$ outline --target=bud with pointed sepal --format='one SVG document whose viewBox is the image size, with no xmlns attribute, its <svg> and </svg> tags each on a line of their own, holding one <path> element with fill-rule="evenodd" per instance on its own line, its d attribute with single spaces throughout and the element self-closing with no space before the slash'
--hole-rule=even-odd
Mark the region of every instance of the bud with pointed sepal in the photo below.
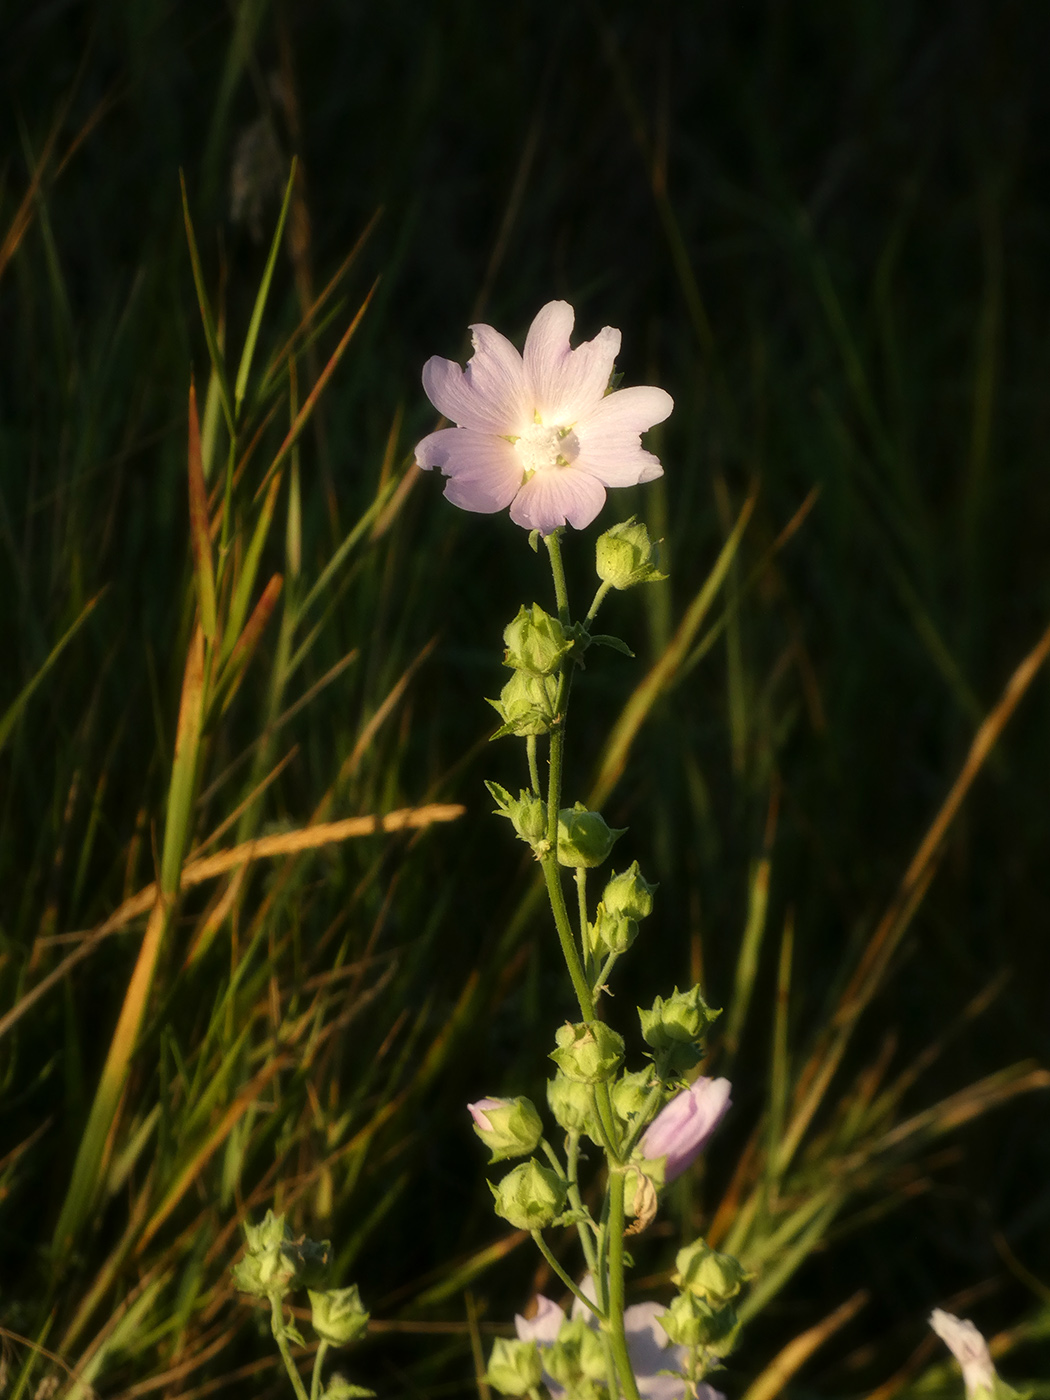
<svg viewBox="0 0 1050 1400">
<path fill-rule="evenodd" d="M 717 1310 L 737 1296 L 750 1276 L 734 1257 L 716 1252 L 702 1238 L 678 1251 L 676 1258 L 676 1271 L 672 1276 L 673 1281 L 683 1292 L 688 1291 Z"/>
<path fill-rule="evenodd" d="M 496 1185 L 489 1183 L 495 1202 L 496 1213 L 518 1229 L 541 1230 L 550 1225 L 564 1210 L 567 1189 L 564 1181 L 553 1171 L 542 1166 L 533 1158 L 516 1167 Z"/>
<path fill-rule="evenodd" d="M 514 1098 L 485 1098 L 467 1106 L 473 1120 L 474 1131 L 491 1152 L 490 1163 L 531 1154 L 540 1142 L 543 1134 L 542 1122 L 536 1109 L 528 1098 L 519 1096 Z"/>
<path fill-rule="evenodd" d="M 531 608 L 521 607 L 517 616 L 505 629 L 503 635 L 506 646 L 504 665 L 536 676 L 549 676 L 558 671 L 563 660 L 572 649 L 573 640 L 567 636 L 559 620 L 549 615 L 536 603 Z"/>
<path fill-rule="evenodd" d="M 561 865 L 571 868 L 591 868 L 602 864 L 608 857 L 615 842 L 627 829 L 610 829 L 601 814 L 587 809 L 577 802 L 573 808 L 560 810 L 558 825 L 558 860 Z"/>
<path fill-rule="evenodd" d="M 579 1132 L 587 1134 L 593 1141 L 598 1141 L 594 1122 L 595 1114 L 593 1090 L 590 1084 L 571 1079 L 560 1070 L 547 1085 L 547 1100 L 552 1113 L 559 1126 L 566 1132 Z"/>
<path fill-rule="evenodd" d="M 550 1055 L 564 1075 L 577 1083 L 594 1084 L 613 1079 L 623 1062 L 624 1054 L 624 1039 L 603 1022 L 595 1021 L 590 1023 L 564 1024 L 556 1033 L 557 1048 Z"/>
<path fill-rule="evenodd" d="M 599 578 L 618 590 L 623 590 L 642 583 L 662 580 L 668 577 L 658 569 L 658 550 L 650 538 L 646 527 L 633 517 L 612 527 L 598 538 L 596 545 L 596 567 Z"/>
<path fill-rule="evenodd" d="M 309 1290 L 312 1326 L 319 1337 L 333 1345 L 340 1346 L 347 1345 L 367 1331 L 370 1314 L 363 1308 L 357 1284 L 345 1288 L 324 1290 L 320 1292 Z"/>
<path fill-rule="evenodd" d="M 555 723 L 558 680 L 554 677 L 536 677 L 517 670 L 502 690 L 499 701 L 488 700 L 504 722 L 493 738 L 512 733 L 521 737 L 537 736 L 548 733 Z"/>
<path fill-rule="evenodd" d="M 535 1390 L 542 1382 L 543 1368 L 538 1346 L 534 1341 L 524 1341 L 502 1337 L 495 1340 L 484 1379 L 500 1393 L 511 1396 L 521 1396 Z"/>
<path fill-rule="evenodd" d="M 543 800 L 530 791 L 519 790 L 519 796 L 516 800 L 508 790 L 497 783 L 486 781 L 486 787 L 497 804 L 496 814 L 509 818 L 517 836 L 532 847 L 534 851 L 547 848 L 547 808 Z"/>
</svg>

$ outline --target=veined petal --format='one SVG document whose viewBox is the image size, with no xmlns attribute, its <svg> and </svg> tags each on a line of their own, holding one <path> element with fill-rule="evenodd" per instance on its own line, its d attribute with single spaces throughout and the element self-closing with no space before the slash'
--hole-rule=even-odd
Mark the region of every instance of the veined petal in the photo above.
<svg viewBox="0 0 1050 1400">
<path fill-rule="evenodd" d="M 524 368 L 533 404 L 545 422 L 570 425 L 589 412 L 600 402 L 607 387 L 620 346 L 620 331 L 604 327 L 595 338 L 572 351 L 569 338 L 574 324 L 574 309 L 565 301 L 554 301 L 542 308 L 530 326 L 524 350 Z"/>
<path fill-rule="evenodd" d="M 582 443 L 584 431 L 589 436 L 638 435 L 668 417 L 674 408 L 673 398 L 664 390 L 654 386 L 635 386 L 615 391 L 605 396 L 575 427 Z"/>
<path fill-rule="evenodd" d="M 581 452 L 573 464 L 574 468 L 588 472 L 607 487 L 621 487 L 645 483 L 663 475 L 663 468 L 658 458 L 636 444 L 619 443 L 581 445 Z"/>
<path fill-rule="evenodd" d="M 568 523 L 581 530 L 594 520 L 605 502 L 605 489 L 594 476 L 570 467 L 535 473 L 518 491 L 511 506 L 510 515 L 515 523 L 529 530 L 538 529 L 546 536 L 560 526 Z"/>
<path fill-rule="evenodd" d="M 416 462 L 423 469 L 438 467 L 450 479 L 445 488 L 445 496 L 460 508 L 480 513 L 493 513 L 508 507 L 522 483 L 522 467 L 512 445 L 497 435 L 461 428 L 445 428 L 430 434 L 416 446 Z"/>
<path fill-rule="evenodd" d="M 523 427 L 533 421 L 532 405 L 527 390 L 525 372 L 521 354 L 507 338 L 488 325 L 476 324 L 471 327 L 475 353 L 466 366 L 465 377 L 474 391 L 499 415 L 500 431 L 508 435 L 519 435 Z"/>
<path fill-rule="evenodd" d="M 500 376 L 483 373 L 477 377 L 473 370 L 474 361 L 469 362 L 466 372 L 455 362 L 434 355 L 425 363 L 422 374 L 423 387 L 432 404 L 458 427 L 499 434 L 519 431 L 517 416 L 512 422 L 505 396 L 497 387 Z"/>
</svg>

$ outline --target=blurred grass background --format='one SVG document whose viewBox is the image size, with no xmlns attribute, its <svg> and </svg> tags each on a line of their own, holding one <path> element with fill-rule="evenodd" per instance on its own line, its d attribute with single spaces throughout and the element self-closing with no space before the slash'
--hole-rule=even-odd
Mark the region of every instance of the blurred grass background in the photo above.
<svg viewBox="0 0 1050 1400">
<path fill-rule="evenodd" d="M 541 564 L 508 520 L 462 516 L 410 465 L 413 443 L 435 424 L 418 382 L 427 355 L 462 357 L 473 318 L 520 337 L 540 304 L 558 295 L 575 304 L 580 336 L 620 326 L 626 382 L 666 385 L 677 409 L 653 440 L 668 471 L 659 485 L 613 498 L 601 522 L 639 510 L 665 542 L 671 581 L 606 605 L 639 660 L 604 657 L 579 678 L 568 796 L 595 792 L 661 893 L 613 1017 L 629 1032 L 632 1002 L 698 978 L 726 1015 L 712 1064 L 734 1078 L 736 1108 L 704 1166 L 673 1195 L 671 1223 L 636 1242 L 636 1296 L 661 1296 L 677 1229 L 707 1230 L 756 1268 L 749 1330 L 723 1384 L 733 1396 L 955 1394 L 923 1319 L 942 1303 L 998 1336 L 1011 1380 L 1045 1374 L 1050 1327 L 1048 685 L 1036 666 L 1008 716 L 1003 689 L 1050 622 L 1048 195 L 1044 9 L 1012 0 L 922 10 L 901 0 L 834 6 L 711 2 L 376 5 L 41 0 L 0 6 L 0 713 L 0 1321 L 7 1395 L 280 1394 L 266 1329 L 226 1282 L 243 1220 L 272 1205 L 334 1245 L 340 1281 L 357 1280 L 377 1322 L 351 1366 L 383 1395 L 475 1394 L 475 1347 L 541 1284 L 534 1257 L 494 1221 L 463 1103 L 500 1090 L 541 1095 L 544 1057 L 567 988 L 529 868 L 490 811 L 481 780 L 518 781 L 514 745 L 487 746 L 503 626 L 522 601 L 550 602 Z M 438 802 L 467 808 L 450 823 L 293 849 L 306 827 Z M 178 891 L 187 864 L 263 835 L 282 852 Z M 250 330 L 293 155 L 298 160 L 253 356 Z M 966 799 L 899 886 L 961 771 Z M 570 582 L 587 591 L 591 544 L 569 538 Z M 206 335 L 188 247 L 188 213 L 212 332 Z M 192 372 L 202 427 L 198 469 L 187 396 Z M 1004 727 L 990 758 L 970 746 Z"/>
</svg>

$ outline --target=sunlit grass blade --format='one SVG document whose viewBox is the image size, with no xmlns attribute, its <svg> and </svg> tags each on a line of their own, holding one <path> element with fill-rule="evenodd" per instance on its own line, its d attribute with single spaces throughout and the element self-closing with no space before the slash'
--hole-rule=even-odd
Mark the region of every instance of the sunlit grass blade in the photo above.
<svg viewBox="0 0 1050 1400">
<path fill-rule="evenodd" d="M 184 173 L 180 171 L 180 183 L 185 230 L 200 312 L 212 367 L 216 377 L 219 397 L 231 440 L 235 439 L 236 434 L 235 419 L 226 374 L 225 361 L 222 351 L 216 323 L 207 294 L 189 206 Z"/>
<path fill-rule="evenodd" d="M 240 418 L 240 411 L 246 390 L 259 332 L 283 235 L 297 169 L 296 161 L 293 157 L 277 224 L 251 315 L 237 372 L 234 394 L 234 416 L 237 422 Z"/>
<path fill-rule="evenodd" d="M 210 644 L 214 641 L 216 633 L 216 606 L 214 570 L 212 557 L 207 495 L 202 463 L 201 435 L 197 409 L 195 387 L 191 379 L 189 394 L 188 425 L 188 462 L 190 538 L 194 560 L 201 624 L 205 640 Z"/>
</svg>

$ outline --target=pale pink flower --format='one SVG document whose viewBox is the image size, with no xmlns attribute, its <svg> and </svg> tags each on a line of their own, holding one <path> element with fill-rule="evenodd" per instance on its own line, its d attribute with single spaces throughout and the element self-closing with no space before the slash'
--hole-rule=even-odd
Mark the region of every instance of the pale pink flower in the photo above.
<svg viewBox="0 0 1050 1400">
<path fill-rule="evenodd" d="M 671 1344 L 657 1316 L 667 1310 L 653 1301 L 633 1305 L 625 1309 L 624 1320 L 629 1353 L 642 1400 L 687 1400 L 691 1393 L 688 1383 L 678 1376 L 659 1374 L 666 1370 L 684 1369 L 688 1360 L 688 1348 Z M 530 1320 L 516 1314 L 515 1327 L 519 1340 L 538 1342 L 542 1359 L 545 1349 L 554 1345 L 566 1316 L 562 1308 L 541 1294 L 537 1300 L 537 1311 Z M 725 1395 L 702 1382 L 697 1389 L 697 1400 L 725 1400 Z M 577 1300 L 573 1305 L 572 1317 L 584 1315 L 592 1327 L 597 1325 L 594 1315 Z M 564 1390 L 545 1373 L 544 1380 L 554 1400 L 566 1395 Z M 581 1285 L 585 1295 L 594 1298 L 593 1282 L 588 1274 Z"/>
<path fill-rule="evenodd" d="M 978 1396 L 995 1394 L 997 1376 L 987 1343 L 972 1321 L 961 1319 L 941 1309 L 935 1309 L 929 1319 L 930 1326 L 945 1343 L 961 1366 L 967 1400 L 977 1400 Z"/>
<path fill-rule="evenodd" d="M 546 535 L 567 522 L 580 530 L 592 522 L 604 504 L 606 488 L 639 484 L 663 475 L 659 460 L 641 447 L 640 434 L 669 416 L 674 400 L 660 387 L 639 386 L 606 393 L 620 345 L 620 331 L 605 326 L 594 339 L 572 350 L 569 339 L 574 323 L 574 309 L 564 301 L 551 301 L 538 312 L 527 334 L 523 355 L 492 326 L 472 325 L 474 354 L 465 367 L 435 355 L 423 368 L 423 387 L 434 406 L 457 426 L 432 432 L 416 447 L 416 461 L 423 470 L 438 467 L 448 479 L 444 495 L 456 505 L 473 512 L 494 513 L 509 506 L 511 518 L 520 526 Z"/>
<path fill-rule="evenodd" d="M 641 1153 L 646 1159 L 666 1158 L 664 1182 L 671 1182 L 686 1169 L 704 1148 L 731 1105 L 731 1084 L 726 1078 L 712 1079 L 701 1077 L 667 1104 L 647 1130 L 641 1141 Z"/>
</svg>

